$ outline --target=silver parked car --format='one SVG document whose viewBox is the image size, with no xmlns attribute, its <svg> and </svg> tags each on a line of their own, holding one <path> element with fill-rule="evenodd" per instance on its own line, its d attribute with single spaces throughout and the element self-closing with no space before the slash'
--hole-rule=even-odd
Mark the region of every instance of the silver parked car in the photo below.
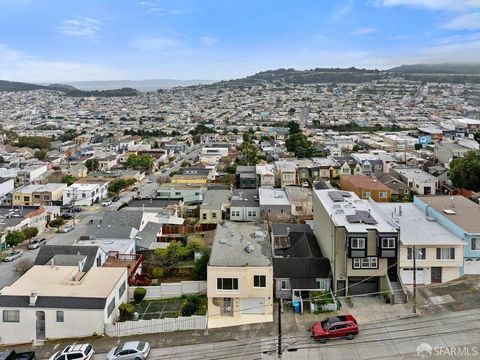
<svg viewBox="0 0 480 360">
<path fill-rule="evenodd" d="M 112 349 L 108 353 L 106 359 L 109 360 L 142 360 L 147 359 L 150 352 L 150 346 L 148 342 L 138 341 L 134 341 L 130 342 L 127 342 Z"/>
<path fill-rule="evenodd" d="M 15 260 L 23 255 L 23 252 L 20 250 L 16 250 L 14 251 L 13 251 L 4 258 L 4 262 L 11 262 Z"/>
</svg>

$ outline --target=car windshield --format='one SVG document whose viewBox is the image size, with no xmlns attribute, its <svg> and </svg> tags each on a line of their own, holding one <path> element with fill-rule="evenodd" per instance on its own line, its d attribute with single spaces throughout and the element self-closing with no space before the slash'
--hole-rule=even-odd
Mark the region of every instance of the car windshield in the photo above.
<svg viewBox="0 0 480 360">
<path fill-rule="evenodd" d="M 114 355 L 118 355 L 123 349 L 123 345 L 119 345 L 121 346 L 118 346 L 114 353 Z"/>
<path fill-rule="evenodd" d="M 332 325 L 332 324 L 340 321 L 341 320 L 336 317 L 331 317 L 333 318 L 328 318 L 321 322 L 322 328 L 326 330 L 328 330 Z"/>
</svg>

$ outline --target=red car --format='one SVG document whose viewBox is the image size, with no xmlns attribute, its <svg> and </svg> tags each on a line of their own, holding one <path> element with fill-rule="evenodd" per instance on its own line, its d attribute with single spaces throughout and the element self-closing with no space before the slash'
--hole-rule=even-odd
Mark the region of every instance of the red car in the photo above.
<svg viewBox="0 0 480 360">
<path fill-rule="evenodd" d="M 328 339 L 334 338 L 345 337 L 350 340 L 354 338 L 355 335 L 358 335 L 359 331 L 357 322 L 352 315 L 341 315 L 337 316 L 331 317 L 319 322 L 314 323 L 311 328 L 312 336 L 314 339 L 323 343 Z"/>
</svg>

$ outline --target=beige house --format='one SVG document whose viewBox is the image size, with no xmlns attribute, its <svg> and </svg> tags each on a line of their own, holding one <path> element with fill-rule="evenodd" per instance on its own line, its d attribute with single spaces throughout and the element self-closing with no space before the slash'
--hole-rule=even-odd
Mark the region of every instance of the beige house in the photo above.
<svg viewBox="0 0 480 360">
<path fill-rule="evenodd" d="M 217 227 L 207 270 L 208 324 L 208 328 L 216 328 L 273 321 L 273 275 L 272 256 L 267 228 L 263 224 L 249 223 L 223 222 Z"/>
<path fill-rule="evenodd" d="M 296 164 L 292 162 L 280 161 L 276 161 L 275 163 L 277 179 L 277 182 L 280 187 L 283 188 L 290 185 L 296 185 L 297 183 L 296 168 Z"/>
<path fill-rule="evenodd" d="M 230 207 L 230 202 L 231 194 L 230 190 L 213 189 L 206 192 L 202 203 L 200 206 L 200 216 L 199 223 L 206 224 L 215 224 L 225 219 L 225 215 L 227 211 Z"/>
<path fill-rule="evenodd" d="M 466 244 L 463 240 L 435 221 L 413 203 L 383 203 L 378 205 L 400 225 L 399 274 L 404 284 L 408 285 L 413 284 L 413 254 L 416 253 L 416 283 L 420 285 L 451 281 L 460 277 L 464 258 L 464 248 Z"/>
<path fill-rule="evenodd" d="M 67 184 L 63 183 L 50 183 L 48 184 L 33 184 L 22 187 L 14 191 L 12 197 L 12 206 L 49 206 L 62 201 L 63 191 L 67 188 Z"/>
<path fill-rule="evenodd" d="M 71 175 L 77 178 L 81 178 L 87 176 L 88 170 L 88 168 L 82 163 L 80 163 L 70 167 L 66 172 L 66 174 Z"/>
</svg>

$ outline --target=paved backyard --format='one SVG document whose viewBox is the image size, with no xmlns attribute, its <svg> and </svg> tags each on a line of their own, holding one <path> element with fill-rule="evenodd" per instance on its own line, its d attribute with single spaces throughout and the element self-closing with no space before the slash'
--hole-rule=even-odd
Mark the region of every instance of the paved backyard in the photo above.
<svg viewBox="0 0 480 360">
<path fill-rule="evenodd" d="M 144 301 L 139 304 L 135 306 L 136 311 L 139 315 L 139 320 L 144 320 L 159 319 L 171 317 L 175 317 L 179 316 L 182 305 L 184 303 L 184 299 L 178 298 L 173 299 L 166 299 L 156 300 Z"/>
</svg>

